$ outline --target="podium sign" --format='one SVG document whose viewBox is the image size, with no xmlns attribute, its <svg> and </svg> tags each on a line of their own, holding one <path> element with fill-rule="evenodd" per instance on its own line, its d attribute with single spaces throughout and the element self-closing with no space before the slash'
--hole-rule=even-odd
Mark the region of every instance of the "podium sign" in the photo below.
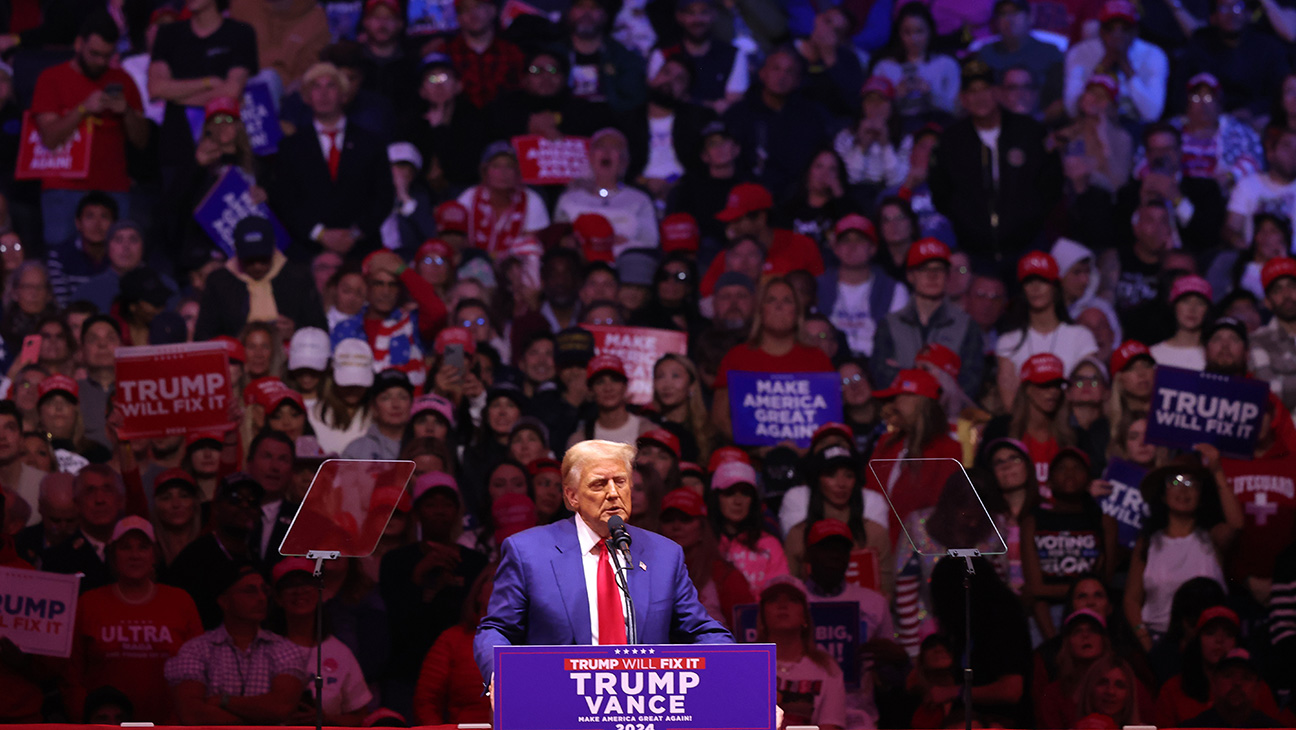
<svg viewBox="0 0 1296 730">
<path fill-rule="evenodd" d="M 679 645 L 581 646 L 496 646 L 494 652 L 496 697 L 494 730 L 669 730 L 676 728 L 694 730 L 774 730 L 776 659 L 774 644 L 689 644 Z"/>
</svg>

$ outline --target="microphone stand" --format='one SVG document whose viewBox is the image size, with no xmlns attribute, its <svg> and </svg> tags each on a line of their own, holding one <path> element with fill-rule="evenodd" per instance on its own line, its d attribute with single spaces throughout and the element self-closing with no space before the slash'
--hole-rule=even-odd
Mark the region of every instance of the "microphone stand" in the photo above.
<svg viewBox="0 0 1296 730">
<path fill-rule="evenodd" d="M 626 573 L 629 569 L 630 558 L 627 550 L 625 555 L 626 559 L 623 565 L 619 551 L 613 544 L 605 544 L 605 549 L 609 551 L 618 587 L 622 593 L 627 633 L 627 644 L 638 644 L 637 629 L 637 622 L 635 617 L 633 600 L 630 594 Z M 608 543 L 613 543 L 609 538 Z"/>
</svg>

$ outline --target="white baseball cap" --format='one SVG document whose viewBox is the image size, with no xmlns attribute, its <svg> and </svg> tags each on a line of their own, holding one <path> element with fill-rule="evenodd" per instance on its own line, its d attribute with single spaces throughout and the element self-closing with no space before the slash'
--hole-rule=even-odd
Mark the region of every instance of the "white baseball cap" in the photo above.
<svg viewBox="0 0 1296 730">
<path fill-rule="evenodd" d="M 331 350 L 331 343 L 328 333 L 322 329 L 314 327 L 308 327 L 297 330 L 292 336 L 289 349 L 288 366 L 289 371 L 306 368 L 318 371 L 326 370 Z"/>
<path fill-rule="evenodd" d="M 423 165 L 422 157 L 416 146 L 409 142 L 402 141 L 389 144 L 387 148 L 389 164 L 395 164 L 403 162 L 411 165 L 417 170 L 421 170 Z"/>
<path fill-rule="evenodd" d="M 340 386 L 355 386 L 370 387 L 374 381 L 373 358 L 372 351 L 367 342 L 357 338 L 347 338 L 338 343 L 333 353 L 333 366 L 334 382 Z"/>
</svg>

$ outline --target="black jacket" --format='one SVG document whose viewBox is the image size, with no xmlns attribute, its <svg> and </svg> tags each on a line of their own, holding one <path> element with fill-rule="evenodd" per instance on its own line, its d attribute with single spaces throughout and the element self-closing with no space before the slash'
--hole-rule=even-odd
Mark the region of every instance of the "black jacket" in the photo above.
<svg viewBox="0 0 1296 730">
<path fill-rule="evenodd" d="M 952 222 L 961 249 L 976 257 L 1011 263 L 1039 237 L 1045 218 L 1060 198 L 1063 178 L 1059 156 L 1044 149 L 1045 127 L 1028 117 L 1002 111 L 1000 135 L 998 141 L 999 176 L 998 185 L 994 185 L 990 149 L 983 145 L 970 119 L 961 120 L 947 129 L 943 135 L 933 161 L 929 181 L 934 205 Z"/>
<path fill-rule="evenodd" d="M 205 340 L 222 335 L 238 337 L 247 322 L 250 304 L 247 286 L 231 272 L 223 268 L 211 273 L 207 278 L 195 331 L 195 340 Z M 290 318 L 298 328 L 315 327 L 328 331 L 328 324 L 318 292 L 309 273 L 289 261 L 271 282 L 272 291 L 279 314 Z"/>
<path fill-rule="evenodd" d="M 316 224 L 329 228 L 358 228 L 363 235 L 348 255 L 357 260 L 380 245 L 379 228 L 391 209 L 395 194 L 385 147 L 377 138 L 356 124 L 348 122 L 343 138 L 338 177 L 335 182 L 330 176 L 327 161 L 312 125 L 307 125 L 281 142 L 270 192 L 271 204 L 294 240 L 288 252 L 291 259 L 304 261 L 321 251 L 321 246 L 309 237 Z"/>
<path fill-rule="evenodd" d="M 680 163 L 687 171 L 702 170 L 703 166 L 700 157 L 702 149 L 701 131 L 707 124 L 716 119 L 715 113 L 704 107 L 682 102 L 676 109 L 671 131 L 671 137 L 675 153 Z M 633 111 L 624 118 L 619 126 L 627 136 L 630 153 L 630 163 L 627 175 L 627 180 L 635 180 L 641 175 L 648 160 L 651 142 L 647 107 L 643 106 Z"/>
</svg>

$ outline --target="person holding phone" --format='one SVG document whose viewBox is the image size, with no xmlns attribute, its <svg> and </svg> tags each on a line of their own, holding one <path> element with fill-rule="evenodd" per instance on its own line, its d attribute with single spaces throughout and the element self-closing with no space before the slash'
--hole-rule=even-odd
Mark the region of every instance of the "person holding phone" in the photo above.
<svg viewBox="0 0 1296 730">
<path fill-rule="evenodd" d="M 74 43 L 74 56 L 70 61 L 46 69 L 37 80 L 30 110 L 42 145 L 51 151 L 69 143 L 76 145 L 89 143 L 88 173 L 80 177 L 49 177 L 42 180 L 41 205 L 44 223 L 44 238 L 49 246 L 58 247 L 70 242 L 75 234 L 73 223 L 78 202 L 87 191 L 98 190 L 108 193 L 117 203 L 121 217 L 128 215 L 131 182 L 127 167 L 127 144 L 141 150 L 148 142 L 149 126 L 142 112 L 142 100 L 136 85 L 126 72 L 110 66 L 120 34 L 118 26 L 106 10 L 100 10 L 85 16 Z"/>
</svg>

